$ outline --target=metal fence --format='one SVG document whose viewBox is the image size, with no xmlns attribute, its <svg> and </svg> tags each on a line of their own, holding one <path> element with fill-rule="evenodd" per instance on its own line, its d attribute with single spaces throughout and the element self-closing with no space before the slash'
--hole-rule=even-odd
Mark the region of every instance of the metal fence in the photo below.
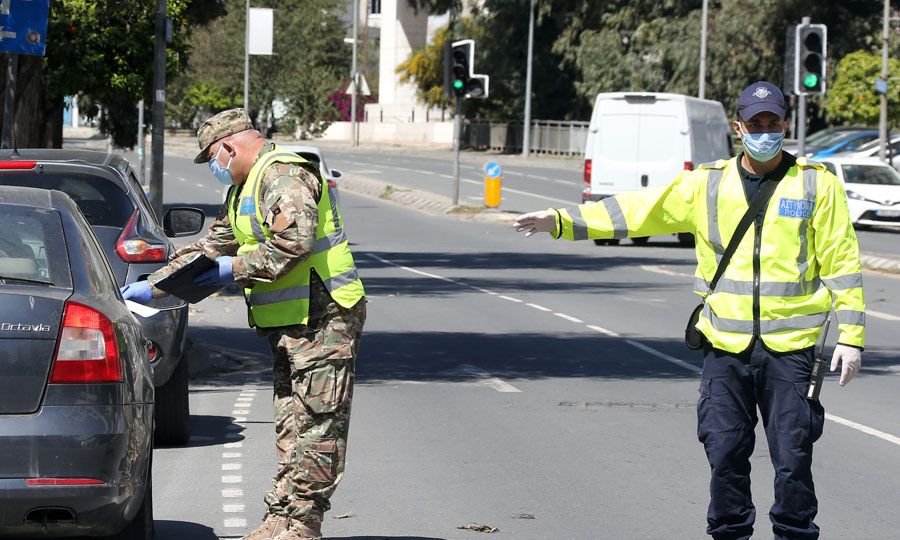
<svg viewBox="0 0 900 540">
<path fill-rule="evenodd" d="M 530 152 L 563 155 L 580 155 L 584 153 L 589 126 L 588 122 L 572 121 L 534 120 L 531 125 L 530 144 Z M 524 123 L 497 123 L 474 121 L 468 121 L 464 124 L 461 140 L 462 146 L 478 150 L 489 150 L 512 153 L 521 152 L 524 132 Z"/>
</svg>

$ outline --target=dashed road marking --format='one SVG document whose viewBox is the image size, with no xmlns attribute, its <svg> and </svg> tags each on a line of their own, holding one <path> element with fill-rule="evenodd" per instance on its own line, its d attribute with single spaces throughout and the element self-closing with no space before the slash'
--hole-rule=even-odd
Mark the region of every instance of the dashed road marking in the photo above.
<svg viewBox="0 0 900 540">
<path fill-rule="evenodd" d="M 239 498 L 243 497 L 243 489 L 224 489 L 220 491 L 223 498 Z"/>
<path fill-rule="evenodd" d="M 516 298 L 508 296 L 502 295 L 498 295 L 498 298 L 517 303 L 521 303 L 524 301 L 523 300 Z"/>
<path fill-rule="evenodd" d="M 900 321 L 900 317 L 890 314 L 872 310 L 867 309 L 866 312 L 867 315 L 880 319 L 892 321 Z"/>
<path fill-rule="evenodd" d="M 224 452 L 222 455 L 223 459 L 236 459 L 242 457 L 242 453 L 238 452 Z"/>
<path fill-rule="evenodd" d="M 573 317 L 563 313 L 555 312 L 552 314 L 568 321 L 577 323 L 581 323 L 585 322 L 580 319 Z"/>
<path fill-rule="evenodd" d="M 551 312 L 552 310 L 543 306 L 536 304 L 530 303 L 526 303 L 526 305 L 535 309 L 546 312 Z"/>
<path fill-rule="evenodd" d="M 242 482 L 242 476 L 238 475 L 229 475 L 220 477 L 223 484 L 236 484 Z"/>
<path fill-rule="evenodd" d="M 825 418 L 850 428 L 893 444 L 900 446 L 900 437 L 873 428 L 826 412 Z M 459 285 L 465 288 L 486 292 L 504 299 L 524 303 L 524 301 L 508 296 L 484 290 L 461 281 L 403 266 L 374 255 L 368 253 L 368 256 L 386 264 L 406 270 L 410 272 Z M 634 340 L 626 339 L 625 343 L 649 354 L 697 374 L 702 374 L 702 368 L 667 354 Z M 585 326 L 590 329 L 614 338 L 622 338 L 620 334 L 599 326 L 587 324 Z M 642 267 L 643 269 L 660 273 L 689 277 L 694 276 L 673 272 L 657 267 Z M 900 320 L 900 317 L 876 311 L 874 316 L 891 320 Z M 555 316 L 583 324 L 582 320 L 560 313 L 553 312 Z M 463 366 L 463 369 L 472 368 L 475 375 L 478 369 L 473 366 Z M 867 314 L 872 314 L 872 310 L 868 310 Z M 488 374 L 481 374 L 489 378 L 491 378 Z M 498 379 L 501 383 L 508 384 Z M 532 304 L 524 304 L 534 307 Z M 502 390 L 498 391 L 513 391 L 511 390 Z"/>
<path fill-rule="evenodd" d="M 223 512 L 228 513 L 243 513 L 245 510 L 245 504 L 224 504 L 223 507 Z"/>
<path fill-rule="evenodd" d="M 224 520 L 224 527 L 227 528 L 242 528 L 240 529 L 246 528 L 247 524 L 247 520 L 242 518 L 228 518 Z"/>
<path fill-rule="evenodd" d="M 238 463 L 223 463 L 221 469 L 224 471 L 232 471 L 241 470 L 242 468 L 242 464 Z"/>
<path fill-rule="evenodd" d="M 224 448 L 230 448 L 228 449 L 237 448 L 242 448 L 243 444 L 242 440 L 237 442 L 232 442 L 226 443 L 224 444 Z"/>
<path fill-rule="evenodd" d="M 502 380 L 482 371 L 477 367 L 470 365 L 459 366 L 459 371 L 478 378 L 482 383 L 500 392 L 509 393 L 519 393 L 522 391 L 510 384 Z"/>
</svg>

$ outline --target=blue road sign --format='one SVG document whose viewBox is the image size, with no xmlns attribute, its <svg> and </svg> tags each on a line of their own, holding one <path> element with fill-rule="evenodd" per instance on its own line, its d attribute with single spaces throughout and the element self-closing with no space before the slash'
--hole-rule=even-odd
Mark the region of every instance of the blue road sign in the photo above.
<svg viewBox="0 0 900 540">
<path fill-rule="evenodd" d="M 501 176 L 502 172 L 502 167 L 497 163 L 492 161 L 485 164 L 484 171 L 487 176 L 491 178 L 496 178 Z"/>
<path fill-rule="evenodd" d="M 875 85 L 876 93 L 883 94 L 888 94 L 888 81 L 884 79 L 880 78 L 875 78 Z"/>
<path fill-rule="evenodd" d="M 46 45 L 46 36 L 49 13 L 49 0 L 0 0 L 0 52 L 4 52 L 40 56 L 44 56 Z"/>
</svg>

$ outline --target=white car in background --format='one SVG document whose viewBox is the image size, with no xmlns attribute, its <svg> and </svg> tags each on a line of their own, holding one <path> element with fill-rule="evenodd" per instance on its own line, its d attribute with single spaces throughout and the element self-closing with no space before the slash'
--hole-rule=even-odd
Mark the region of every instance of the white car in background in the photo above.
<svg viewBox="0 0 900 540">
<path fill-rule="evenodd" d="M 318 147 L 294 145 L 280 145 L 283 149 L 297 154 L 318 167 L 323 178 L 331 189 L 339 204 L 339 197 L 338 188 L 336 180 L 342 177 L 342 173 L 338 170 L 329 168 L 321 151 Z M 227 200 L 228 189 L 225 189 L 223 197 L 223 202 Z"/>
<path fill-rule="evenodd" d="M 834 157 L 872 158 L 878 159 L 880 151 L 880 140 L 874 140 L 860 147 L 853 151 L 842 152 L 834 155 Z M 895 169 L 900 170 L 900 136 L 895 136 L 890 142 L 886 149 L 888 158 Z"/>
<path fill-rule="evenodd" d="M 831 157 L 820 161 L 843 182 L 847 195 L 851 221 L 858 227 L 862 228 L 874 226 L 900 229 L 900 174 L 892 167 L 876 159 L 867 158 Z"/>
</svg>

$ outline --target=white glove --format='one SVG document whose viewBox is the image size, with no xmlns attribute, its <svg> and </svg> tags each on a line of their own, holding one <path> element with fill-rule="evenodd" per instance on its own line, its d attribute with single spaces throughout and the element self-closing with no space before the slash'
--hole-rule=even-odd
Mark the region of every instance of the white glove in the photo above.
<svg viewBox="0 0 900 540">
<path fill-rule="evenodd" d="M 834 372 L 840 363 L 842 368 L 839 384 L 842 386 L 849 382 L 859 371 L 861 367 L 862 353 L 859 349 L 845 345 L 837 344 L 834 351 L 831 363 L 831 371 Z"/>
<path fill-rule="evenodd" d="M 557 212 L 550 210 L 545 210 L 523 214 L 517 217 L 514 226 L 517 232 L 521 232 L 525 231 L 525 237 L 529 237 L 539 232 L 546 232 L 552 234 L 556 231 L 557 221 Z"/>
</svg>

